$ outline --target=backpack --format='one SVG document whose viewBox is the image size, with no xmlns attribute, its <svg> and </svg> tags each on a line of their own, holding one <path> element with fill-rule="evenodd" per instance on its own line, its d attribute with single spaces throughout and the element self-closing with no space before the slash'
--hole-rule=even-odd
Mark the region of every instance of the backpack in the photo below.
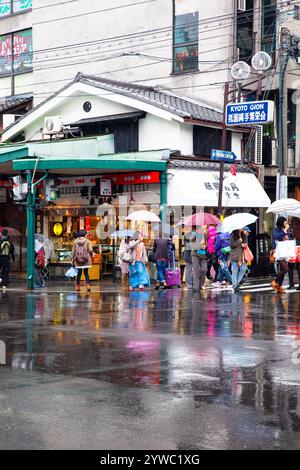
<svg viewBox="0 0 300 470">
<path fill-rule="evenodd" d="M 8 256 L 10 255 L 11 247 L 10 242 L 7 240 L 3 241 L 2 241 L 0 249 L 0 254 L 4 256 Z"/>
<path fill-rule="evenodd" d="M 83 242 L 80 242 L 76 243 L 75 255 L 74 260 L 75 258 L 75 263 L 79 266 L 84 266 L 88 263 L 89 259 L 88 242 L 89 241 L 85 239 Z"/>
<path fill-rule="evenodd" d="M 225 239 L 225 236 L 222 241 L 222 244 L 221 253 L 227 255 L 231 253 L 230 241 L 230 237 L 228 235 Z"/>
<path fill-rule="evenodd" d="M 45 262 L 45 253 L 43 248 L 41 248 L 37 254 L 35 262 L 35 264 L 38 268 L 42 269 L 44 268 L 46 263 Z"/>
</svg>

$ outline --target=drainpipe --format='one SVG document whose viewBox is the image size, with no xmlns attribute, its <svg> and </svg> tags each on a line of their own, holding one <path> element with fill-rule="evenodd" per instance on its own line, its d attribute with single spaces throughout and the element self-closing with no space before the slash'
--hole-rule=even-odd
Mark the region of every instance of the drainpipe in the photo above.
<svg viewBox="0 0 300 470">
<path fill-rule="evenodd" d="M 165 171 L 161 172 L 160 183 L 160 198 L 161 212 L 160 210 L 161 220 L 164 225 L 167 221 L 167 173 L 168 172 Z"/>
</svg>

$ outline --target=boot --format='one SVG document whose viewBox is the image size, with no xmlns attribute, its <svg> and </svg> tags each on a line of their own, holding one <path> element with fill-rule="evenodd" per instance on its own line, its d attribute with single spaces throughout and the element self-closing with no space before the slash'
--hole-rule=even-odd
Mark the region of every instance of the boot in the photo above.
<svg viewBox="0 0 300 470">
<path fill-rule="evenodd" d="M 90 286 L 87 282 L 86 286 L 87 292 L 91 292 Z"/>
<path fill-rule="evenodd" d="M 122 274 L 122 279 L 121 286 L 122 284 L 122 289 L 125 289 L 123 290 L 127 289 L 128 285 L 128 275 L 126 274 Z"/>
<path fill-rule="evenodd" d="M 77 292 L 80 292 L 80 285 L 78 284 L 77 283 L 75 287 Z"/>
</svg>

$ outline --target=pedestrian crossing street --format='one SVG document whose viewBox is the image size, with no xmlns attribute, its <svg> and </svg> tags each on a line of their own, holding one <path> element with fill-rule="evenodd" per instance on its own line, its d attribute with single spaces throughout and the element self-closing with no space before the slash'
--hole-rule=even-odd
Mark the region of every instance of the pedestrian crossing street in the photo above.
<svg viewBox="0 0 300 470">
<path fill-rule="evenodd" d="M 278 294 L 271 286 L 272 280 L 247 279 L 247 280 L 244 284 L 240 286 L 240 293 L 258 293 L 262 292 Z M 214 291 L 233 292 L 232 287 L 215 287 L 209 286 L 208 289 Z M 296 284 L 294 289 L 289 290 L 287 285 L 283 286 L 286 291 L 285 294 L 300 293 L 297 289 L 299 285 Z"/>
<path fill-rule="evenodd" d="M 271 292 L 276 294 L 276 291 L 274 291 L 270 284 L 270 282 L 252 283 L 250 282 L 252 281 L 247 281 L 245 284 L 240 287 L 241 292 L 253 293 L 266 292 Z M 283 286 L 286 291 L 285 293 L 287 294 L 296 293 L 300 293 L 297 289 L 298 285 L 295 285 L 295 289 L 288 290 L 288 285 Z"/>
</svg>

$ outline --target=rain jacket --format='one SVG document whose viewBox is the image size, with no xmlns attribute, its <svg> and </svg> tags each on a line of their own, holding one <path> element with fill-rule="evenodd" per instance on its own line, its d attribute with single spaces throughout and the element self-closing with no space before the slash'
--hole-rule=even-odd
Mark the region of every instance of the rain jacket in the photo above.
<svg viewBox="0 0 300 470">
<path fill-rule="evenodd" d="M 236 240 L 235 241 L 231 235 L 230 244 L 231 249 L 230 258 L 232 262 L 244 263 L 244 251 L 242 245 L 245 243 L 240 239 Z"/>
<path fill-rule="evenodd" d="M 215 227 L 211 226 L 208 229 L 208 233 L 207 250 L 209 254 L 211 254 L 215 253 L 215 243 L 218 235 L 216 230 Z"/>
<path fill-rule="evenodd" d="M 287 232 L 286 232 L 281 228 L 275 227 L 273 234 L 273 248 L 276 248 L 278 242 L 291 239 L 291 238 Z"/>
<path fill-rule="evenodd" d="M 221 251 L 222 249 L 230 247 L 230 234 L 228 233 L 220 233 L 217 235 L 217 239 L 215 245 L 215 250 L 217 253 L 218 258 L 223 259 L 228 259 L 230 253 L 226 254 Z"/>
</svg>

